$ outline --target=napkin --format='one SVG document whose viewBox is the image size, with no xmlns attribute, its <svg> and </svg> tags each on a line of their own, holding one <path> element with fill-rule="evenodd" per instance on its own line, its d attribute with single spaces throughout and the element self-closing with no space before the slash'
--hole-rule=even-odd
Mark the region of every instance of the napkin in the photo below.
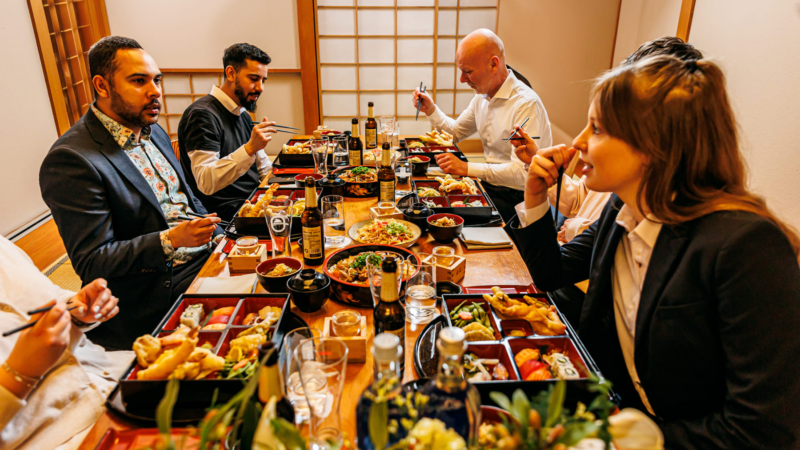
<svg viewBox="0 0 800 450">
<path fill-rule="evenodd" d="M 508 248 L 512 247 L 512 241 L 503 229 L 499 227 L 478 227 L 474 228 L 464 228 L 461 234 L 461 238 L 469 250 Z"/>
<path fill-rule="evenodd" d="M 426 173 L 428 177 L 441 177 L 445 176 L 445 174 L 441 168 L 437 166 L 429 166 Z"/>
<path fill-rule="evenodd" d="M 229 277 L 209 277 L 201 278 L 201 283 L 196 292 L 199 294 L 249 294 L 253 292 L 254 286 L 257 278 L 255 273 L 245 275 Z"/>
</svg>

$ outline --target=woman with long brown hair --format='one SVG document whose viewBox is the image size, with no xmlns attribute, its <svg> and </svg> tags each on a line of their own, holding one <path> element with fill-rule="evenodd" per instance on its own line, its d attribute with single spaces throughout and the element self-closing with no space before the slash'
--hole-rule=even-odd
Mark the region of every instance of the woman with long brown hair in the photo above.
<svg viewBox="0 0 800 450">
<path fill-rule="evenodd" d="M 581 312 L 579 334 L 604 375 L 612 381 L 624 404 L 650 412 L 663 431 L 667 448 L 798 448 L 800 442 L 800 335 L 795 329 L 800 320 L 800 240 L 795 232 L 771 213 L 762 199 L 747 190 L 745 167 L 739 147 L 736 125 L 720 68 L 707 60 L 685 62 L 664 55 L 610 71 L 599 78 L 593 90 L 588 125 L 569 148 L 562 146 L 539 150 L 526 134 L 523 151 L 534 156 L 526 181 L 525 202 L 517 206 L 518 216 L 506 229 L 518 241 L 537 288 L 548 291 L 589 278 L 589 288 Z M 584 162 L 587 188 L 613 194 L 599 221 L 569 243 L 559 247 L 545 190 L 558 179 L 558 168 L 565 167 L 577 153 Z"/>
</svg>

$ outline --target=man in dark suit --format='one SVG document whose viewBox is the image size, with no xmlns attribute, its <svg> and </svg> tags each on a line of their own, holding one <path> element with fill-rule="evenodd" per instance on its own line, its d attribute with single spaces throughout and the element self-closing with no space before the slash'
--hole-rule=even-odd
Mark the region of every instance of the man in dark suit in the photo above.
<svg viewBox="0 0 800 450">
<path fill-rule="evenodd" d="M 217 216 L 181 222 L 178 216 L 191 212 L 206 214 L 204 207 L 194 196 L 174 155 L 168 136 L 157 123 L 161 105 L 161 74 L 154 60 L 132 39 L 112 36 L 100 40 L 89 50 L 89 62 L 96 101 L 81 119 L 54 143 L 40 168 L 40 186 L 44 200 L 51 210 L 76 271 L 84 283 L 99 277 L 106 278 L 109 287 L 119 298 L 120 314 L 104 326 L 88 333 L 92 341 L 111 349 L 129 349 L 136 337 L 151 332 L 166 313 L 173 301 L 188 288 L 208 257 L 213 235 L 220 234 Z"/>
</svg>

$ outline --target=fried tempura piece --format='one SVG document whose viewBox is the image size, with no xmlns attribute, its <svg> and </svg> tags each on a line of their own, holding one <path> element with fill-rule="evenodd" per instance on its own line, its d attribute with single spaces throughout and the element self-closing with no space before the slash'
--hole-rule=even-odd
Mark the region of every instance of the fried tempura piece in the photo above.
<svg viewBox="0 0 800 450">
<path fill-rule="evenodd" d="M 196 363 L 200 362 L 209 356 L 213 356 L 212 352 L 208 349 L 200 347 L 196 347 L 187 360 L 188 362 L 192 362 Z"/>
<path fill-rule="evenodd" d="M 142 380 L 148 380 L 165 379 L 181 364 L 187 360 L 194 350 L 198 341 L 197 337 L 185 339 L 177 348 L 165 351 L 157 360 L 146 369 L 142 370 L 137 373 L 137 379 Z"/>
<path fill-rule="evenodd" d="M 133 351 L 135 352 L 137 360 L 140 366 L 146 368 L 156 361 L 161 350 L 161 342 L 157 339 L 150 335 L 144 335 L 136 339 L 133 345 Z"/>
<path fill-rule="evenodd" d="M 200 372 L 200 364 L 195 362 L 185 362 L 181 364 L 170 374 L 168 378 L 172 379 L 172 378 L 180 380 L 190 380 L 195 378 Z"/>
<path fill-rule="evenodd" d="M 215 371 L 222 370 L 224 366 L 225 362 L 224 358 L 216 355 L 210 354 L 200 361 L 200 371 Z"/>
<path fill-rule="evenodd" d="M 159 338 L 162 347 L 166 347 L 174 345 L 179 345 L 184 341 L 191 330 L 191 328 L 185 325 L 181 324 L 177 330 L 170 335 Z"/>
<path fill-rule="evenodd" d="M 564 334 L 566 327 L 560 319 L 554 306 L 545 303 L 528 296 L 524 296 L 525 303 L 519 301 L 511 298 L 497 287 L 493 287 L 493 295 L 484 294 L 483 296 L 491 305 L 497 311 L 505 315 L 519 317 L 529 322 L 534 332 L 539 335 L 554 336 Z"/>
<path fill-rule="evenodd" d="M 468 325 L 462 328 L 466 335 L 466 339 L 468 342 L 475 341 L 491 340 L 495 340 L 494 334 L 487 328 L 482 324 L 478 322 L 473 322 Z"/>
</svg>

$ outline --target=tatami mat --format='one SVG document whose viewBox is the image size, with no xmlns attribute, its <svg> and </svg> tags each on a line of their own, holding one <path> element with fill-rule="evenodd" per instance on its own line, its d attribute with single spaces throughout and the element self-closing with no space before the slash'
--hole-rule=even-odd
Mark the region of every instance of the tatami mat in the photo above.
<svg viewBox="0 0 800 450">
<path fill-rule="evenodd" d="M 68 256 L 65 254 L 54 263 L 47 267 L 43 272 L 53 283 L 62 288 L 67 290 L 76 291 L 80 290 L 81 286 L 81 281 L 74 269 Z"/>
</svg>

